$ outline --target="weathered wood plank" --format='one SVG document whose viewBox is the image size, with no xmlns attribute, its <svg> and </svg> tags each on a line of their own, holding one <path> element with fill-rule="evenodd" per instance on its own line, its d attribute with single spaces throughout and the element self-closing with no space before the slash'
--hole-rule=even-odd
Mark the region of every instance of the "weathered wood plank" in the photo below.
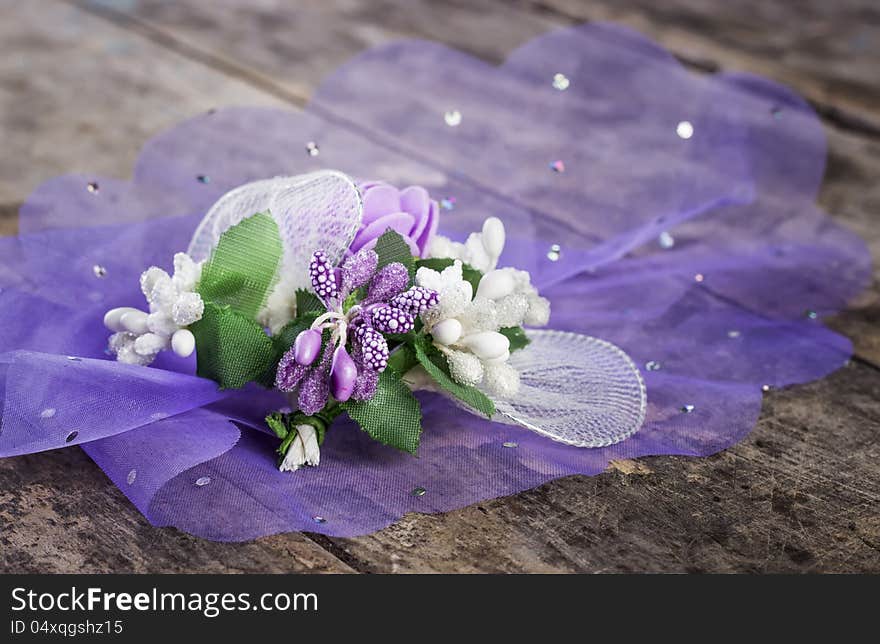
<svg viewBox="0 0 880 644">
<path fill-rule="evenodd" d="M 75 448 L 0 460 L 0 572 L 54 573 L 71 572 L 115 573 L 128 572 L 348 572 L 349 568 L 326 550 L 300 534 L 281 535 L 244 544 L 210 542 L 183 534 L 176 530 L 153 528 L 81 449 Z"/>
<path fill-rule="evenodd" d="M 274 104 L 278 101 L 246 84 L 223 75 L 70 6 L 43 2 L 0 4 L 0 41 L 5 55 L 0 56 L 0 129 L 3 133 L 3 150 L 0 156 L 0 216 L 4 221 L 2 232 L 9 232 L 18 205 L 32 188 L 55 174 L 79 171 L 127 176 L 137 153 L 147 138 L 176 122 L 215 105 L 234 103 Z M 205 542 L 172 530 L 154 530 L 79 448 L 0 461 L 0 572 L 57 572 L 188 571 L 347 571 L 347 567 L 309 539 L 297 533 L 240 546 Z"/>
<path fill-rule="evenodd" d="M 878 374 L 858 363 L 822 382 L 769 394 L 761 422 L 752 437 L 734 449 L 710 459 L 659 458 L 623 464 L 599 478 L 573 477 L 528 492 L 438 516 L 413 515 L 375 535 L 352 540 L 313 538 L 357 570 L 402 570 L 594 571 L 609 570 L 877 570 L 880 525 L 876 468 Z M 76 11 L 48 16 L 30 9 L 28 29 L 0 27 L 0 41 L 13 32 L 24 34 L 11 52 L 48 46 L 47 54 L 0 65 L 0 126 L 16 145 L 7 158 L 31 169 L 0 165 L 0 203 L 8 213 L 38 181 L 57 173 L 85 170 L 124 176 L 143 140 L 175 121 L 214 105 L 305 100 L 316 82 L 338 64 L 368 45 L 397 36 L 433 37 L 496 62 L 522 41 L 568 19 L 558 11 L 501 10 L 496 3 L 349 3 L 345 7 L 309 8 L 288 23 L 272 13 L 275 3 L 242 5 L 231 16 L 215 6 L 200 9 L 193 3 L 142 2 L 134 7 L 136 22 L 117 18 L 118 29 Z M 0 461 L 0 543 L 8 570 L 221 570 L 226 560 L 230 570 L 345 570 L 344 565 L 295 534 L 238 545 L 210 544 L 172 531 L 152 529 L 78 449 Z M 871 138 L 830 128 L 832 158 L 822 202 L 868 238 L 876 255 L 877 150 Z M 838 318 L 839 328 L 863 327 L 855 339 L 872 351 L 871 316 L 878 316 L 877 300 L 865 303 L 866 316 L 851 310 Z M 52 118 L 17 113 L 14 128 L 6 127 L 12 97 L 44 107 Z M 745 67 L 725 54 L 706 66 Z M 50 35 L 72 19 L 76 36 Z M 70 119 L 82 119 L 82 140 L 67 141 L 77 130 Z M 111 74 L 106 83 L 72 73 Z M 163 24 L 141 11 L 169 12 Z M 183 68 L 183 79 L 153 66 Z M 701 35 L 684 33 L 681 42 L 700 42 Z M 29 74 L 16 67 L 40 59 Z M 91 59 L 59 66 L 59 61 L 77 57 Z M 128 55 L 111 61 L 115 47 Z M 82 84 L 106 104 L 90 99 Z M 176 113 L 162 112 L 166 100 Z M 126 554 L 120 544 L 137 544 Z M 260 33 L 272 46 L 261 48 Z"/>
</svg>

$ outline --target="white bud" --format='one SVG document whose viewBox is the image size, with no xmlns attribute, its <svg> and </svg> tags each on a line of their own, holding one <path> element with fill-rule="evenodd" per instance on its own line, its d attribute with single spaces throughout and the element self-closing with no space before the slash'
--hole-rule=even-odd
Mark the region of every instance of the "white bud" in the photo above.
<svg viewBox="0 0 880 644">
<path fill-rule="evenodd" d="M 201 297 L 198 293 L 188 292 L 180 295 L 174 303 L 172 307 L 172 318 L 177 325 L 182 327 L 190 325 L 202 318 L 204 311 L 204 303 Z"/>
<path fill-rule="evenodd" d="M 499 300 L 514 292 L 516 285 L 514 280 L 510 273 L 505 271 L 494 270 L 482 276 L 477 291 L 477 297 L 484 297 L 493 300 Z"/>
<path fill-rule="evenodd" d="M 488 365 L 485 370 L 484 387 L 492 394 L 501 398 L 511 398 L 517 394 L 520 386 L 520 377 L 515 368 L 508 364 L 497 364 L 493 365 Z"/>
<path fill-rule="evenodd" d="M 446 354 L 451 377 L 457 382 L 464 385 L 471 386 L 479 384 L 483 378 L 483 366 L 478 357 L 473 354 L 461 351 L 450 351 Z"/>
<path fill-rule="evenodd" d="M 196 343 L 194 335 L 188 329 L 182 329 L 175 332 L 171 340 L 171 345 L 175 354 L 183 358 L 189 357 L 195 349 Z"/>
<path fill-rule="evenodd" d="M 160 268 L 153 266 L 142 273 L 140 280 L 140 284 L 143 294 L 149 301 L 157 284 L 161 282 L 170 282 L 171 279 L 167 272 Z"/>
<path fill-rule="evenodd" d="M 484 361 L 486 365 L 495 365 L 504 363 L 508 361 L 510 357 L 510 351 L 508 350 L 501 355 L 497 357 L 489 359 L 485 359 Z"/>
<path fill-rule="evenodd" d="M 121 324 L 121 317 L 127 313 L 137 311 L 139 310 L 131 307 L 120 307 L 109 310 L 105 315 L 103 321 L 106 328 L 115 332 L 120 332 L 125 330 Z"/>
<path fill-rule="evenodd" d="M 505 245 L 506 235 L 503 222 L 498 217 L 489 217 L 484 221 L 482 229 L 482 243 L 487 254 L 496 262 L 502 253 Z"/>
<path fill-rule="evenodd" d="M 119 322 L 122 328 L 126 331 L 137 335 L 141 335 L 149 331 L 147 324 L 147 313 L 134 309 L 121 315 Z"/>
<path fill-rule="evenodd" d="M 431 330 L 431 334 L 435 342 L 444 345 L 451 345 L 458 341 L 462 333 L 462 325 L 455 317 L 442 321 L 434 326 Z"/>
<path fill-rule="evenodd" d="M 547 325 L 550 317 L 550 302 L 545 298 L 535 295 L 529 297 L 529 307 L 524 319 L 524 324 L 538 327 Z"/>
<path fill-rule="evenodd" d="M 146 356 L 154 356 L 167 347 L 168 341 L 167 337 L 162 336 L 152 333 L 145 333 L 137 338 L 134 343 L 134 349 L 139 355 Z"/>
<path fill-rule="evenodd" d="M 461 342 L 465 346 L 480 358 L 486 360 L 495 358 L 499 358 L 509 351 L 509 341 L 507 337 L 500 333 L 492 331 L 484 331 L 466 336 Z"/>
</svg>

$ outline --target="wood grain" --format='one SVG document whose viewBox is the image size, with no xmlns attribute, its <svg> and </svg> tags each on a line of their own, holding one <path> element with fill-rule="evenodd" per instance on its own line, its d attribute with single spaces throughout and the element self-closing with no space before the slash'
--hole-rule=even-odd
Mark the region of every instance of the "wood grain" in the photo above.
<svg viewBox="0 0 880 644">
<path fill-rule="evenodd" d="M 172 529 L 153 529 L 81 450 L 71 449 L 0 461 L 0 571 L 190 572 L 201 571 L 441 572 L 774 571 L 880 571 L 880 483 L 877 434 L 880 429 L 880 369 L 880 301 L 876 285 L 831 324 L 853 338 L 859 357 L 848 367 L 819 382 L 767 394 L 760 422 L 750 437 L 732 449 L 708 459 L 654 458 L 617 463 L 602 476 L 563 478 L 530 491 L 440 515 L 411 515 L 386 530 L 354 540 L 291 533 L 243 544 L 217 544 L 196 539 Z M 55 174 L 84 171 L 125 177 L 142 143 L 165 127 L 210 107 L 232 104 L 302 105 L 323 76 L 366 47 L 398 37 L 429 37 L 497 63 L 513 48 L 550 28 L 586 19 L 617 19 L 654 37 L 698 70 L 747 69 L 786 82 L 812 100 L 825 118 L 831 152 L 820 202 L 837 218 L 867 239 L 875 258 L 880 257 L 880 139 L 877 135 L 877 7 L 869 2 L 760 3 L 750 0 L 725 3 L 621 1 L 467 2 L 390 1 L 306 2 L 109 2 L 0 3 L 0 127 L 5 141 L 0 157 L 0 234 L 13 232 L 17 206 L 37 184 Z"/>
</svg>

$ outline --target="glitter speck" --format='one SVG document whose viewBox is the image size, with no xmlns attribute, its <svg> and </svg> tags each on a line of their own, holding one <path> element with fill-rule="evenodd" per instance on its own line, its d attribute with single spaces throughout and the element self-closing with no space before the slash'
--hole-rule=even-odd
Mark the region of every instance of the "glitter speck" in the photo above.
<svg viewBox="0 0 880 644">
<path fill-rule="evenodd" d="M 444 119 L 447 125 L 451 127 L 456 127 L 461 123 L 462 119 L 462 115 L 460 111 L 456 110 L 450 110 L 445 112 Z"/>
<path fill-rule="evenodd" d="M 211 179 L 208 175 L 198 175 L 196 178 L 198 182 L 203 183 L 201 184 L 206 184 L 210 183 Z"/>
<path fill-rule="evenodd" d="M 807 310 L 804 315 L 809 319 L 814 320 L 818 318 L 818 315 L 816 311 L 812 310 Z"/>
<path fill-rule="evenodd" d="M 87 185 L 87 191 L 93 194 L 97 194 L 99 191 L 99 184 L 96 182 L 89 182 Z"/>
<path fill-rule="evenodd" d="M 199 478 L 195 481 L 195 485 L 198 487 L 202 487 L 207 485 L 211 483 L 212 479 L 209 477 L 205 476 Z"/>
<path fill-rule="evenodd" d="M 78 435 L 78 431 L 72 431 L 66 438 L 66 442 L 71 442 L 76 439 Z"/>
<path fill-rule="evenodd" d="M 740 331 L 736 330 L 731 330 L 727 332 L 727 336 L 732 339 L 738 338 L 741 334 Z"/>
<path fill-rule="evenodd" d="M 439 204 L 442 209 L 449 211 L 453 210 L 455 206 L 456 201 L 455 197 L 448 197 L 440 200 Z"/>
<path fill-rule="evenodd" d="M 74 356 L 67 356 L 67 360 L 73 362 L 80 362 L 81 360 L 81 358 Z"/>
<path fill-rule="evenodd" d="M 547 258 L 551 261 L 559 261 L 561 254 L 561 247 L 557 244 L 553 244 L 550 248 L 547 254 Z"/>
<path fill-rule="evenodd" d="M 425 488 L 421 487 L 417 487 L 412 490 L 411 494 L 414 496 L 420 497 L 425 495 L 427 491 Z"/>
<path fill-rule="evenodd" d="M 680 412 L 688 414 L 691 413 L 695 410 L 695 406 L 692 404 L 685 404 L 680 408 Z"/>
<path fill-rule="evenodd" d="M 45 408 L 40 413 L 40 418 L 45 419 L 50 419 L 55 416 L 57 412 L 55 408 Z"/>
<path fill-rule="evenodd" d="M 658 240 L 659 245 L 664 249 L 668 249 L 672 248 L 675 244 L 675 239 L 668 231 L 664 231 L 659 235 Z"/>
<path fill-rule="evenodd" d="M 661 369 L 661 363 L 657 361 L 651 361 L 646 362 L 645 367 L 646 371 L 657 371 Z"/>
<path fill-rule="evenodd" d="M 502 444 L 503 447 L 508 448 L 516 448 L 518 447 L 518 443 L 511 441 L 507 441 Z"/>
<path fill-rule="evenodd" d="M 308 155 L 313 157 L 318 156 L 320 152 L 319 147 L 317 143 L 313 141 L 309 141 L 306 145 L 306 151 Z"/>
<path fill-rule="evenodd" d="M 566 90 L 570 84 L 568 77 L 561 73 L 556 73 L 553 78 L 552 86 L 557 90 L 562 91 Z"/>
<path fill-rule="evenodd" d="M 699 273 L 695 274 L 694 279 L 697 283 L 702 283 L 705 279 L 703 274 Z"/>
<path fill-rule="evenodd" d="M 92 269 L 95 276 L 100 279 L 106 277 L 107 273 L 107 269 L 103 266 L 95 264 Z"/>
<path fill-rule="evenodd" d="M 694 128 L 690 121 L 682 121 L 677 124 L 676 128 L 676 132 L 679 137 L 686 140 L 692 137 L 694 132 Z"/>
<path fill-rule="evenodd" d="M 762 384 L 762 391 L 766 393 L 767 392 L 769 392 L 772 388 L 772 386 L 768 384 L 764 384 L 763 386 Z"/>
<path fill-rule="evenodd" d="M 134 483 L 137 477 L 137 471 L 133 468 L 128 474 L 126 479 L 128 484 L 131 485 Z"/>
<path fill-rule="evenodd" d="M 550 169 L 557 173 L 565 173 L 565 163 L 561 160 L 555 160 L 549 164 Z"/>
<path fill-rule="evenodd" d="M 327 519 L 322 516 L 317 515 L 313 517 L 313 521 L 318 524 L 322 524 L 326 523 Z"/>
</svg>

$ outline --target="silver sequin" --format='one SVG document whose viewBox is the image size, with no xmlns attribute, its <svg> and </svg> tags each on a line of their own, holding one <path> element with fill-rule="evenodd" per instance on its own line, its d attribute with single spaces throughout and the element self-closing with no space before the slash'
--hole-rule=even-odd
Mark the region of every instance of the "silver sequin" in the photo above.
<svg viewBox="0 0 880 644">
<path fill-rule="evenodd" d="M 678 123 L 676 127 L 676 134 L 681 138 L 686 140 L 691 138 L 694 132 L 694 128 L 691 122 L 685 120 Z"/>
<path fill-rule="evenodd" d="M 211 483 L 212 479 L 207 476 L 206 476 L 198 478 L 195 482 L 196 487 L 202 487 L 207 485 Z"/>
<path fill-rule="evenodd" d="M 103 266 L 97 264 L 92 267 L 93 273 L 97 278 L 101 279 L 107 276 L 107 269 Z"/>
<path fill-rule="evenodd" d="M 306 151 L 308 155 L 313 157 L 318 156 L 320 152 L 318 144 L 314 141 L 309 141 L 306 145 Z"/>
<path fill-rule="evenodd" d="M 645 367 L 646 371 L 657 371 L 661 369 L 661 363 L 657 361 L 651 361 L 646 362 Z"/>
<path fill-rule="evenodd" d="M 126 479 L 128 484 L 128 485 L 132 485 L 135 481 L 137 477 L 137 471 L 136 469 L 132 469 L 128 474 Z"/>
<path fill-rule="evenodd" d="M 659 245 L 664 249 L 669 249 L 675 246 L 675 239 L 668 231 L 664 231 L 659 235 L 658 240 Z"/>
<path fill-rule="evenodd" d="M 45 408 L 39 414 L 41 419 L 51 419 L 56 415 L 57 411 L 55 408 Z"/>
<path fill-rule="evenodd" d="M 425 488 L 421 487 L 415 487 L 410 493 L 414 496 L 420 497 L 425 495 L 427 491 Z"/>
<path fill-rule="evenodd" d="M 503 447 L 508 448 L 516 448 L 518 447 L 518 443 L 511 441 L 507 441 L 502 444 Z"/>
<path fill-rule="evenodd" d="M 462 115 L 460 111 L 456 110 L 450 110 L 445 112 L 444 117 L 446 124 L 450 127 L 456 127 L 461 123 L 462 119 Z"/>
<path fill-rule="evenodd" d="M 554 262 L 559 260 L 561 256 L 561 247 L 557 244 L 553 244 L 547 253 L 547 257 L 550 261 L 554 261 Z"/>
<path fill-rule="evenodd" d="M 553 88 L 560 91 L 564 91 L 570 86 L 570 82 L 567 76 L 561 73 L 556 73 L 553 78 L 552 84 Z"/>
<path fill-rule="evenodd" d="M 680 408 L 680 412 L 688 414 L 691 413 L 695 410 L 695 406 L 692 404 L 685 404 Z"/>
</svg>

